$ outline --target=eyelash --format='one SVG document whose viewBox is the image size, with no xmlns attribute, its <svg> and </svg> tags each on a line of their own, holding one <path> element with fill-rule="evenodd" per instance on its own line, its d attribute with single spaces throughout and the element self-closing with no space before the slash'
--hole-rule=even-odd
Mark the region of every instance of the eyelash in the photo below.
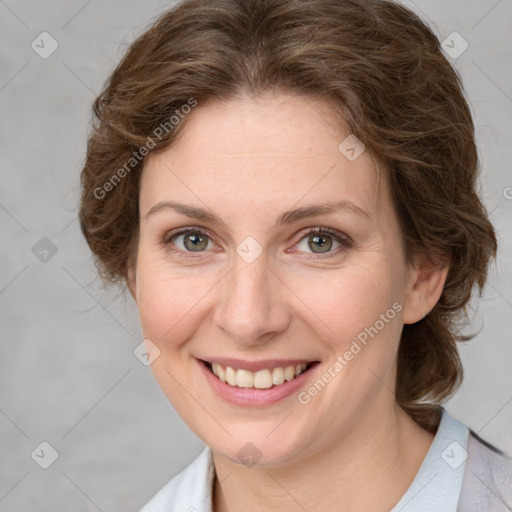
<svg viewBox="0 0 512 512">
<path fill-rule="evenodd" d="M 327 227 L 314 227 L 316 228 L 311 228 L 304 233 L 296 240 L 295 245 L 304 239 L 315 234 L 327 234 L 339 243 L 345 249 L 353 248 L 353 242 L 349 237 L 339 234 L 338 232 Z M 166 234 L 161 242 L 165 246 L 171 245 L 173 239 L 182 234 L 194 233 L 207 238 L 213 241 L 211 236 L 207 232 L 199 228 L 188 227 L 178 229 Z M 180 249 L 171 249 L 173 252 L 178 253 L 181 257 L 190 258 L 200 257 L 199 254 L 206 251 L 197 251 L 198 256 L 194 256 L 192 251 L 184 251 Z M 318 255 L 314 255 L 316 253 L 309 253 L 313 255 L 310 259 L 320 259 L 324 257 L 337 252 L 341 247 L 326 253 L 318 253 Z"/>
</svg>

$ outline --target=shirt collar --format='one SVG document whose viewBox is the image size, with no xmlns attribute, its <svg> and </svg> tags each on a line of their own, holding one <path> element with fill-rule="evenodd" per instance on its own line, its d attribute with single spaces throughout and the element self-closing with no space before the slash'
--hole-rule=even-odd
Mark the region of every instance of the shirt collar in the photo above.
<svg viewBox="0 0 512 512">
<path fill-rule="evenodd" d="M 468 441 L 469 429 L 462 423 L 453 417 L 444 408 L 440 423 L 433 441 L 413 481 L 398 503 L 390 512 L 452 512 L 456 510 L 461 490 L 463 477 L 468 451 Z"/>
</svg>

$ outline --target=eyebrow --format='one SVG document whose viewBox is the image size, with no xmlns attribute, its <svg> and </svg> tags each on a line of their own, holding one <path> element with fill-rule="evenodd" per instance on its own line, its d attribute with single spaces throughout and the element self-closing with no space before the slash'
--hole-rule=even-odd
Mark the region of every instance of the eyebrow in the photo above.
<svg viewBox="0 0 512 512">
<path fill-rule="evenodd" d="M 324 214 L 329 214 L 344 211 L 356 214 L 371 219 L 372 215 L 358 206 L 354 203 L 350 201 L 340 201 L 311 205 L 290 210 L 282 213 L 278 218 L 274 227 L 278 227 L 282 225 L 290 225 L 302 219 L 316 216 Z M 219 225 L 224 223 L 219 217 L 210 210 L 205 209 L 173 201 L 162 201 L 153 206 L 145 216 L 146 219 L 157 212 L 164 210 L 171 209 L 183 215 L 193 219 L 208 222 Z"/>
</svg>

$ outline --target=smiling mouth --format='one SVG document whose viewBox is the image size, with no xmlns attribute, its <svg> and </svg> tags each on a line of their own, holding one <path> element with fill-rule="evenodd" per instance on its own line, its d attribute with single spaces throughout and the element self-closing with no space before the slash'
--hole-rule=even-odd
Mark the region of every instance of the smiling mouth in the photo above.
<svg viewBox="0 0 512 512">
<path fill-rule="evenodd" d="M 244 369 L 236 368 L 207 361 L 202 361 L 212 374 L 220 381 L 233 387 L 243 388 L 268 389 L 279 386 L 286 382 L 292 381 L 318 364 L 318 361 L 303 364 L 265 368 L 254 372 Z"/>
</svg>

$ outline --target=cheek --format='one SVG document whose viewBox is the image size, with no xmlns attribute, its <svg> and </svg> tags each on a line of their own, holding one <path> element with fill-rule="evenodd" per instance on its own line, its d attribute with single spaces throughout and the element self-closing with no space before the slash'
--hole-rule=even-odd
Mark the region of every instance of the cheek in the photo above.
<svg viewBox="0 0 512 512">
<path fill-rule="evenodd" d="M 381 314 L 385 314 L 400 297 L 398 291 L 389 277 L 383 267 L 354 266 L 338 270 L 332 273 L 319 274 L 302 280 L 300 286 L 293 286 L 303 302 L 315 315 L 324 327 L 323 331 L 327 332 L 332 344 L 341 349 L 346 342 L 378 321 Z"/>
<path fill-rule="evenodd" d="M 315 287 L 302 287 L 300 292 L 316 315 L 316 331 L 328 332 L 321 340 L 330 352 L 322 374 L 318 377 L 321 383 L 304 390 L 303 400 L 318 409 L 327 410 L 325 423 L 331 425 L 346 421 L 346 417 L 339 411 L 343 411 L 350 416 L 350 411 L 354 411 L 371 402 L 372 398 L 383 390 L 392 389 L 394 378 L 394 367 L 402 328 L 401 317 L 402 306 L 399 288 L 388 267 L 384 264 L 380 266 L 369 265 L 346 268 L 327 281 L 320 279 Z"/>
<path fill-rule="evenodd" d="M 160 350 L 159 356 L 151 365 L 151 371 L 167 397 L 184 418 L 193 418 L 193 412 L 188 395 L 182 391 L 188 381 L 188 359 L 182 347 L 188 347 L 187 341 L 191 339 L 200 322 L 200 316 L 204 314 L 205 295 L 208 289 L 212 289 L 212 284 L 208 284 L 208 276 L 195 275 L 192 271 L 187 275 L 183 271 L 181 275 L 164 263 L 142 257 L 139 261 L 137 275 L 137 299 L 140 323 L 144 338 L 150 339 Z M 189 419 L 190 423 L 195 424 L 193 420 Z"/>
<path fill-rule="evenodd" d="M 335 273 L 328 279 L 316 279 L 316 286 L 303 286 L 300 292 L 317 317 L 315 331 L 327 334 L 321 336 L 324 347 L 328 349 L 328 358 L 324 370 L 331 373 L 320 377 L 322 381 L 331 382 L 326 392 L 312 399 L 316 401 L 315 407 L 330 407 L 329 404 L 337 404 L 345 410 L 352 410 L 371 400 L 383 387 L 384 381 L 390 389 L 393 385 L 393 373 L 401 332 L 401 299 L 396 277 L 392 275 L 391 268 L 385 264 L 385 259 L 380 257 L 381 264 L 360 264 L 346 267 Z M 340 421 L 338 413 L 333 413 L 332 422 Z M 305 392 L 314 396 L 317 391 L 309 389 Z"/>
<path fill-rule="evenodd" d="M 174 340 L 186 339 L 188 331 L 193 329 L 196 323 L 194 319 L 197 315 L 201 302 L 214 283 L 210 282 L 206 273 L 201 274 L 189 269 L 178 272 L 164 263 L 154 262 L 149 259 L 141 258 L 138 266 L 137 277 L 137 298 L 140 320 L 144 336 L 154 340 L 158 343 L 172 344 Z"/>
</svg>

